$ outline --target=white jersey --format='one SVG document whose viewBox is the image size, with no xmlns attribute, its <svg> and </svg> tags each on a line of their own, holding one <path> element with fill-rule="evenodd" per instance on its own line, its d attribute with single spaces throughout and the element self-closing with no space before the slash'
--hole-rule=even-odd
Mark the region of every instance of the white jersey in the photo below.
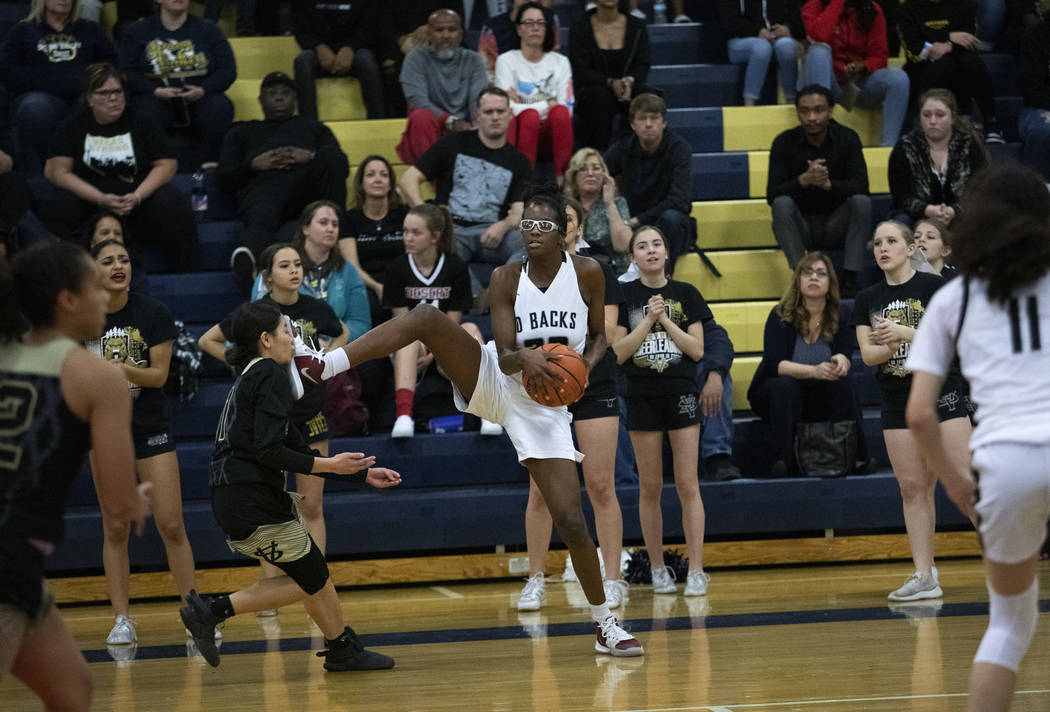
<svg viewBox="0 0 1050 712">
<path fill-rule="evenodd" d="M 563 260 L 557 275 L 545 291 L 540 291 L 528 276 L 529 262 L 524 262 L 518 284 L 514 307 L 517 346 L 526 348 L 539 346 L 548 343 L 563 343 L 582 355 L 586 344 L 588 313 L 588 308 L 580 292 L 578 281 L 572 258 L 567 252 L 563 252 Z"/>
<path fill-rule="evenodd" d="M 986 292 L 986 281 L 978 279 L 971 280 L 968 301 L 957 346 L 962 372 L 970 384 L 972 398 L 977 405 L 976 419 L 978 424 L 970 441 L 971 450 L 992 442 L 1050 444 L 1050 340 L 1044 348 L 1042 342 L 1044 333 L 1050 339 L 1050 277 L 1050 273 L 1017 293 L 1004 304 L 990 302 Z M 956 354 L 956 337 L 963 298 L 964 278 L 953 280 L 939 290 L 930 302 L 912 345 L 906 368 L 944 376 Z"/>
</svg>

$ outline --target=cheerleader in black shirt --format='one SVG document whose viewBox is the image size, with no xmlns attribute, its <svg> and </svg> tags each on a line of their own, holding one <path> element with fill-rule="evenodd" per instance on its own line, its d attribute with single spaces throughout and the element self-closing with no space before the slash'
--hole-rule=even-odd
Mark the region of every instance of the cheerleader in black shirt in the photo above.
<svg viewBox="0 0 1050 712">
<path fill-rule="evenodd" d="M 275 304 L 262 301 L 241 306 L 231 319 L 228 335 L 233 344 L 225 359 L 241 373 L 229 392 L 217 429 L 210 476 L 213 511 L 233 550 L 272 564 L 283 572 L 232 594 L 205 598 L 192 591 L 180 613 L 206 661 L 213 666 L 219 665 L 219 654 L 213 638 L 215 625 L 235 614 L 274 609 L 300 600 L 325 637 L 326 670 L 386 669 L 394 666 L 392 658 L 364 650 L 353 631 L 344 624 L 338 598 L 323 555 L 309 532 L 297 505 L 303 497 L 285 492 L 285 470 L 319 476 L 364 473 L 364 480 L 376 488 L 399 485 L 400 474 L 389 469 L 371 467 L 375 459 L 357 452 L 321 457 L 307 445 L 300 430 L 291 423 L 288 414 L 293 404 L 288 368 L 294 353 L 293 337 L 285 319 Z"/>
</svg>

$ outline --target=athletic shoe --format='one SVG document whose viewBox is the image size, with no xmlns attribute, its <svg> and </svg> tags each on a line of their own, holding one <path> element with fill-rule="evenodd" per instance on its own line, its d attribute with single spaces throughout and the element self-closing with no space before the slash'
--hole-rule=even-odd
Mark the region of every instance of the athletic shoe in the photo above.
<svg viewBox="0 0 1050 712">
<path fill-rule="evenodd" d="M 1000 131 L 996 130 L 989 130 L 985 135 L 985 140 L 986 144 L 1004 144 L 1005 142 Z"/>
<path fill-rule="evenodd" d="M 631 10 L 630 14 L 636 18 L 643 21 L 643 22 L 647 20 L 647 17 L 644 12 L 637 8 L 633 9 L 635 10 Z"/>
<path fill-rule="evenodd" d="M 691 23 L 694 21 L 688 15 L 682 14 L 678 14 L 672 21 L 677 24 Z"/>
<path fill-rule="evenodd" d="M 294 370 L 306 381 L 315 385 L 321 384 L 324 379 L 323 374 L 325 366 L 324 354 L 314 349 L 305 343 L 297 333 L 297 329 L 293 329 L 295 348 L 293 360 Z"/>
<path fill-rule="evenodd" d="M 124 615 L 118 615 L 115 620 L 115 624 L 106 639 L 107 645 L 128 645 L 137 641 L 137 636 L 135 628 L 131 619 Z"/>
<path fill-rule="evenodd" d="M 708 583 L 710 579 L 709 575 L 705 572 L 701 570 L 688 570 L 686 587 L 683 592 L 685 596 L 705 596 L 707 592 Z"/>
<path fill-rule="evenodd" d="M 571 554 L 566 557 L 565 566 L 563 571 L 562 578 L 562 582 L 578 582 L 578 578 L 575 572 L 571 556 Z M 601 557 L 599 554 L 599 562 L 601 562 Z"/>
<path fill-rule="evenodd" d="M 484 436 L 498 436 L 502 434 L 503 430 L 502 426 L 497 423 L 483 419 L 481 421 L 480 434 Z"/>
<path fill-rule="evenodd" d="M 608 616 L 603 622 L 595 622 L 596 642 L 594 651 L 611 655 L 615 657 L 634 657 L 643 655 L 644 651 L 640 643 L 620 626 L 615 616 Z"/>
<path fill-rule="evenodd" d="M 544 574 L 542 572 L 533 575 L 529 578 L 520 595 L 517 604 L 517 610 L 522 611 L 535 611 L 540 609 L 545 601 L 546 595 Z"/>
<path fill-rule="evenodd" d="M 358 638 L 352 629 L 348 625 L 340 637 L 347 644 L 337 649 L 332 650 L 326 640 L 326 650 L 316 653 L 317 657 L 325 658 L 324 668 L 329 671 L 376 670 L 393 668 L 396 662 L 390 657 L 364 649 Z"/>
<path fill-rule="evenodd" d="M 230 266 L 238 290 L 243 296 L 250 297 L 256 275 L 256 265 L 254 256 L 250 249 L 244 246 L 239 246 L 232 252 L 230 260 Z"/>
<path fill-rule="evenodd" d="M 414 437 L 415 429 L 415 424 L 413 418 L 408 415 L 399 415 L 395 421 L 390 435 L 391 439 L 410 438 Z"/>
<path fill-rule="evenodd" d="M 220 629 L 216 628 L 214 632 L 214 640 L 222 640 L 223 635 Z M 191 632 L 187 627 L 185 630 L 187 637 L 193 637 Z"/>
<path fill-rule="evenodd" d="M 704 460 L 702 470 L 703 480 L 719 482 L 739 479 L 741 475 L 739 468 L 732 462 L 728 454 L 720 453 L 711 456 Z"/>
<path fill-rule="evenodd" d="M 653 592 L 657 594 L 671 594 L 675 593 L 677 589 L 675 583 L 676 577 L 674 572 L 669 566 L 665 566 L 658 569 L 652 569 L 652 580 Z"/>
<path fill-rule="evenodd" d="M 624 580 L 605 580 L 603 584 L 606 602 L 610 609 L 614 609 L 620 607 L 623 602 L 627 600 L 628 596 L 628 583 Z"/>
<path fill-rule="evenodd" d="M 915 571 L 902 586 L 888 595 L 889 600 L 896 601 L 910 601 L 941 598 L 943 594 L 935 575 L 923 576 Z"/>
<path fill-rule="evenodd" d="M 186 604 L 180 608 L 180 615 L 185 626 L 190 632 L 194 642 L 207 663 L 213 667 L 218 667 L 220 660 L 219 652 L 215 642 L 215 626 L 222 620 L 211 612 L 210 606 L 195 590 L 191 590 L 186 599 Z"/>
</svg>

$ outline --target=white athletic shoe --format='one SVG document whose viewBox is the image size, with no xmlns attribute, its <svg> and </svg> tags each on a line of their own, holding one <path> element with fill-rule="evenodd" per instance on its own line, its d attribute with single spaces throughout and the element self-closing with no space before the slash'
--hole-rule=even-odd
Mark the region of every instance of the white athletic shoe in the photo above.
<svg viewBox="0 0 1050 712">
<path fill-rule="evenodd" d="M 910 601 L 941 598 L 943 594 L 935 575 L 923 576 L 915 571 L 902 586 L 888 595 L 889 600 L 896 601 Z"/>
<path fill-rule="evenodd" d="M 546 595 L 544 574 L 542 572 L 533 575 L 527 581 L 519 597 L 516 608 L 520 611 L 535 611 L 540 609 L 545 601 Z"/>
<path fill-rule="evenodd" d="M 652 580 L 653 592 L 657 594 L 672 594 L 676 592 L 677 588 L 675 582 L 676 579 L 674 571 L 668 566 L 664 566 L 657 569 L 652 569 Z"/>
<path fill-rule="evenodd" d="M 498 436 L 502 434 L 503 430 L 502 426 L 497 423 L 483 419 L 481 419 L 480 435 L 485 436 Z"/>
<path fill-rule="evenodd" d="M 620 626 L 615 616 L 609 616 L 603 621 L 595 623 L 596 639 L 595 648 L 596 652 L 609 654 L 615 657 L 634 657 L 643 655 L 644 651 L 640 643 Z"/>
<path fill-rule="evenodd" d="M 610 609 L 614 609 L 620 607 L 623 602 L 627 600 L 628 596 L 628 583 L 624 580 L 605 580 L 603 584 L 606 602 Z"/>
<path fill-rule="evenodd" d="M 115 624 L 106 639 L 107 645 L 128 645 L 137 641 L 137 636 L 135 628 L 131 619 L 124 615 L 118 615 L 115 620 Z"/>
<path fill-rule="evenodd" d="M 415 424 L 413 418 L 408 415 L 401 415 L 396 419 L 391 432 L 390 437 L 394 439 L 403 438 L 413 438 L 415 431 Z"/>
<path fill-rule="evenodd" d="M 686 587 L 683 592 L 685 596 L 705 596 L 707 592 L 708 583 L 710 579 L 709 575 L 705 572 L 701 570 L 688 570 Z"/>
</svg>

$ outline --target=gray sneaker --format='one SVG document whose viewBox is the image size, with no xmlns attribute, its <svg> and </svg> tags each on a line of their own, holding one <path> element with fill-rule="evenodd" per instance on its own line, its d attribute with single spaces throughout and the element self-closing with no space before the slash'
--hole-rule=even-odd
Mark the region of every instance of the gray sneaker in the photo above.
<svg viewBox="0 0 1050 712">
<path fill-rule="evenodd" d="M 137 641 L 137 634 L 133 623 L 130 618 L 124 615 L 118 615 L 115 620 L 115 624 L 107 637 L 107 645 L 129 645 Z"/>
<path fill-rule="evenodd" d="M 541 608 L 546 598 L 545 583 L 545 578 L 542 572 L 530 577 L 527 582 L 520 595 L 517 605 L 518 611 L 535 611 Z"/>
<path fill-rule="evenodd" d="M 606 580 L 603 584 L 606 602 L 610 609 L 619 608 L 627 598 L 628 584 L 625 580 L 613 580 L 615 581 Z"/>
<path fill-rule="evenodd" d="M 653 592 L 657 594 L 672 594 L 676 592 L 675 577 L 674 571 L 669 566 L 664 566 L 657 569 L 652 569 L 652 580 Z"/>
<path fill-rule="evenodd" d="M 941 598 L 943 594 L 935 575 L 923 576 L 915 571 L 902 586 L 888 595 L 889 600 L 896 601 L 910 601 Z"/>
<path fill-rule="evenodd" d="M 684 596 L 706 596 L 708 585 L 710 578 L 708 574 L 701 570 L 689 570 L 687 577 L 687 583 L 684 592 Z"/>
</svg>

